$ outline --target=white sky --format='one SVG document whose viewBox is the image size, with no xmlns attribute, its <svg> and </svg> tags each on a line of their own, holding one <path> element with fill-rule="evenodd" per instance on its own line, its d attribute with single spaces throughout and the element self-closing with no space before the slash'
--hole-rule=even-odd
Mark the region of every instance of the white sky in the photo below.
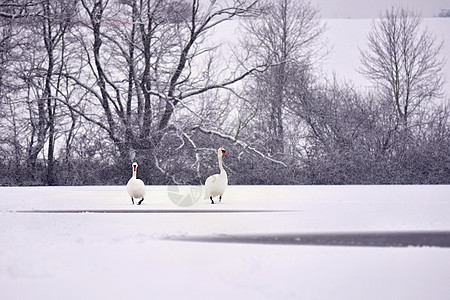
<svg viewBox="0 0 450 300">
<path fill-rule="evenodd" d="M 309 0 L 315 5 L 317 5 L 321 12 L 322 18 L 370 18 L 377 17 L 379 13 L 392 5 L 396 5 L 411 8 L 421 13 L 423 17 L 430 17 L 437 16 L 442 9 L 445 8 L 450 9 L 450 0 Z"/>
<path fill-rule="evenodd" d="M 328 29 L 325 33 L 324 37 L 328 43 L 328 46 L 332 48 L 331 52 L 322 63 L 321 70 L 330 75 L 334 73 L 342 79 L 351 80 L 356 86 L 365 87 L 371 86 L 370 82 L 365 79 L 357 70 L 361 67 L 360 60 L 360 53 L 359 49 L 366 49 L 368 43 L 367 36 L 371 29 L 373 19 L 335 19 L 331 18 L 325 20 Z M 443 68 L 443 76 L 445 80 L 443 91 L 446 94 L 445 99 L 449 99 L 450 93 L 450 29 L 450 18 L 424 18 L 422 25 L 427 28 L 430 33 L 435 36 L 438 42 L 443 41 L 445 42 L 440 54 L 445 61 Z"/>
</svg>

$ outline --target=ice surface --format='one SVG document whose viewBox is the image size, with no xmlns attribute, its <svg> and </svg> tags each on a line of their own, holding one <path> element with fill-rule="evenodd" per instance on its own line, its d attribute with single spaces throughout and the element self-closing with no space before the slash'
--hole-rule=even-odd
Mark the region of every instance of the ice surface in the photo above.
<svg viewBox="0 0 450 300">
<path fill-rule="evenodd" d="M 146 199 L 143 206 L 132 206 L 124 187 L 0 187 L 0 299 L 266 299 L 450 299 L 450 248 L 430 247 L 357 247 L 197 242 L 189 241 L 189 237 L 240 235 L 375 232 L 450 231 L 450 186 L 229 186 L 222 204 L 212 205 L 202 198 L 191 206 L 179 207 L 172 202 L 173 187 L 148 186 Z M 67 211 L 59 213 L 24 213 L 32 211 Z M 191 186 L 177 190 L 181 194 L 189 191 Z M 138 211 L 143 213 L 120 213 L 119 210 Z"/>
</svg>

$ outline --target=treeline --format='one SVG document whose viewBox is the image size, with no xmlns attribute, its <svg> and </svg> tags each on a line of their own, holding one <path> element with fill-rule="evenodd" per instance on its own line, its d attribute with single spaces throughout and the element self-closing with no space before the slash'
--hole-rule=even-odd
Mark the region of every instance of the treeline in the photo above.
<svg viewBox="0 0 450 300">
<path fill-rule="evenodd" d="M 0 6 L 0 159 L 0 185 L 97 185 L 124 184 L 131 175 L 131 162 L 139 162 L 138 176 L 148 184 L 199 184 L 218 170 L 216 151 L 221 145 L 228 151 L 224 163 L 231 184 L 450 184 L 450 137 L 448 100 L 442 93 L 442 45 L 421 23 L 421 18 L 415 12 L 397 7 L 388 8 L 374 25 L 368 39 L 368 50 L 361 53 L 361 70 L 373 83 L 373 88 L 363 89 L 337 78 L 330 82 L 322 80 L 315 66 L 327 51 L 323 36 L 326 27 L 319 17 L 320 12 L 307 1 L 286 0 L 268 1 L 247 0 L 223 2 L 191 0 L 150 1 L 142 0 L 4 0 Z M 239 21 L 240 41 L 230 49 L 220 45 L 220 37 L 214 36 L 215 28 Z"/>
</svg>

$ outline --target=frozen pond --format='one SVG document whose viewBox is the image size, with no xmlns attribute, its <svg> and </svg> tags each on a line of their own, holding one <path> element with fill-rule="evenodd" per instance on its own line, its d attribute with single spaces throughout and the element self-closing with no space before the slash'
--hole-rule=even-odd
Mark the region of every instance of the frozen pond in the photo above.
<svg viewBox="0 0 450 300">
<path fill-rule="evenodd" d="M 203 198 L 199 187 L 180 187 L 148 186 L 146 199 L 141 206 L 133 206 L 124 187 L 0 187 L 0 299 L 133 299 L 166 298 L 262 299 L 448 299 L 450 295 L 450 217 L 450 186 L 229 186 L 222 203 L 213 205 Z"/>
</svg>

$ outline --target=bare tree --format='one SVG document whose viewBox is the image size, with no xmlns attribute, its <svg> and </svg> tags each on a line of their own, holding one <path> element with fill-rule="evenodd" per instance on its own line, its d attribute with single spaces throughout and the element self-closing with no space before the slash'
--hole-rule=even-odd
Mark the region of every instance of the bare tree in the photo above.
<svg viewBox="0 0 450 300">
<path fill-rule="evenodd" d="M 288 87 L 294 78 L 308 74 L 321 49 L 320 39 L 325 28 L 318 17 L 318 10 L 308 1 L 278 0 L 276 1 L 264 1 L 260 3 L 261 14 L 249 20 L 245 25 L 246 32 L 244 44 L 250 55 L 270 66 L 266 72 L 256 75 L 256 91 L 260 91 L 257 101 L 263 101 L 264 110 L 268 114 L 267 123 L 269 137 L 269 149 L 272 154 L 284 154 L 285 117 L 283 112 L 289 99 Z M 296 89 L 301 87 L 296 85 Z"/>
<path fill-rule="evenodd" d="M 422 19 L 418 13 L 410 10 L 393 6 L 384 12 L 380 19 L 374 22 L 369 37 L 369 48 L 365 51 L 361 51 L 362 73 L 368 78 L 380 86 L 385 93 L 385 97 L 391 101 L 394 108 L 400 125 L 406 128 L 412 115 L 423 103 L 441 95 L 443 81 L 442 72 L 443 60 L 439 57 L 442 46 L 430 32 L 422 26 Z"/>
<path fill-rule="evenodd" d="M 220 70 L 227 68 L 222 65 L 215 69 L 216 65 L 211 63 L 216 46 L 206 42 L 209 32 L 222 23 L 246 15 L 255 6 L 256 0 L 211 1 L 204 3 L 198 0 L 184 1 L 162 1 L 135 0 L 123 1 L 81 0 L 84 9 L 79 18 L 86 26 L 80 30 L 78 38 L 85 51 L 86 65 L 82 76 L 64 75 L 85 91 L 84 100 L 94 109 L 84 110 L 74 109 L 86 119 L 103 129 L 119 150 L 123 158 L 128 160 L 136 153 L 140 153 L 156 162 L 157 149 L 168 134 L 174 133 L 180 138 L 189 141 L 186 133 L 195 129 L 192 119 L 200 115 L 195 111 L 203 109 L 199 106 L 202 96 L 220 89 L 226 89 L 255 71 L 256 68 L 245 69 L 240 72 L 229 72 L 230 76 L 220 76 Z M 184 121 L 173 121 L 177 111 Z M 94 107 L 100 107 L 101 115 L 96 117 L 95 113 L 100 111 Z M 163 170 L 155 162 L 155 169 Z"/>
<path fill-rule="evenodd" d="M 56 184 L 56 178 L 54 173 L 55 153 L 55 145 L 58 134 L 59 122 L 58 118 L 57 99 L 61 94 L 62 78 L 59 74 L 64 64 L 66 54 L 65 49 L 65 37 L 67 29 L 73 24 L 73 18 L 77 1 L 33 0 L 28 1 L 3 1 L 0 6 L 3 35 L 2 42 L 2 77 L 1 84 L 2 98 L 8 102 L 12 117 L 11 128 L 16 147 L 25 149 L 23 157 L 14 156 L 18 165 L 23 159 L 27 165 L 27 173 L 32 180 L 42 181 L 48 184 Z M 40 162 L 40 154 L 44 160 Z"/>
<path fill-rule="evenodd" d="M 45 50 L 47 57 L 47 61 L 45 73 L 44 86 L 42 98 L 45 102 L 47 115 L 46 122 L 46 128 L 48 128 L 47 176 L 47 184 L 54 185 L 56 181 L 54 169 L 55 151 L 56 127 L 56 117 L 57 103 L 56 98 L 60 88 L 61 80 L 61 72 L 55 69 L 59 64 L 60 70 L 63 68 L 65 57 L 65 36 L 69 26 L 73 26 L 73 21 L 76 11 L 76 1 L 59 1 L 46 0 L 42 2 L 42 11 L 43 17 L 41 22 L 42 34 Z"/>
<path fill-rule="evenodd" d="M 19 123 L 26 122 L 27 126 L 26 134 L 20 137 L 16 137 L 15 141 L 19 141 L 21 147 L 26 148 L 26 159 L 29 175 L 34 176 L 37 156 L 42 149 L 45 143 L 46 126 L 45 101 L 40 95 L 35 88 L 38 87 L 35 80 L 38 76 L 41 64 L 37 62 L 40 55 L 38 49 L 40 45 L 39 40 L 33 33 L 33 28 L 36 28 L 37 21 L 41 14 L 40 4 L 35 1 L 4 1 L 1 5 L 1 11 L 0 16 L 2 20 L 3 37 L 2 38 L 2 78 L 1 82 L 2 100 L 7 101 L 11 111 L 15 118 L 12 129 L 15 133 Z"/>
</svg>

